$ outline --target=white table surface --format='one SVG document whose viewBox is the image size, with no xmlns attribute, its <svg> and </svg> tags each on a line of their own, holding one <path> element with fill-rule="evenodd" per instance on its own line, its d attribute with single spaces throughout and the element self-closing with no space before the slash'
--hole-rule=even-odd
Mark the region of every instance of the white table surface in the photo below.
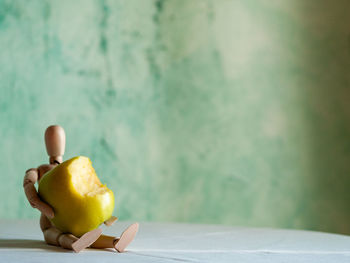
<svg viewBox="0 0 350 263">
<path fill-rule="evenodd" d="M 240 262 L 318 262 L 350 262 L 350 236 L 332 234 L 316 232 L 259 228 L 247 228 L 211 225 L 170 224 L 150 223 L 141 223 L 139 233 L 135 240 L 128 248 L 126 253 L 117 253 L 111 249 L 100 250 L 94 249 L 87 249 L 77 254 L 67 250 L 45 244 L 37 221 L 18 221 L 0 220 L 0 262 L 104 262 Z M 128 223 L 124 222 L 117 222 L 111 228 L 103 227 L 104 233 L 118 236 Z"/>
</svg>

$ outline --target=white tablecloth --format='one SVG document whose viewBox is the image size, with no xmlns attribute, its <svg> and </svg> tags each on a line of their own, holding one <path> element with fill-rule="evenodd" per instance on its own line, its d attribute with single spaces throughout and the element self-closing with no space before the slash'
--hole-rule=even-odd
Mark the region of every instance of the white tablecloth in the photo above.
<svg viewBox="0 0 350 263">
<path fill-rule="evenodd" d="M 94 249 L 87 249 L 78 254 L 56 247 L 46 245 L 43 240 L 38 221 L 18 221 L 0 220 L 0 262 L 88 262 L 224 262 L 318 262 L 350 262 L 350 237 L 348 236 L 316 232 L 304 231 L 257 228 L 247 228 L 211 225 L 172 224 L 150 223 L 141 223 L 139 233 L 135 240 L 128 248 L 126 253 L 117 253 L 111 249 L 100 250 Z M 104 233 L 118 236 L 129 223 L 117 221 L 113 227 L 103 227 Z"/>
</svg>

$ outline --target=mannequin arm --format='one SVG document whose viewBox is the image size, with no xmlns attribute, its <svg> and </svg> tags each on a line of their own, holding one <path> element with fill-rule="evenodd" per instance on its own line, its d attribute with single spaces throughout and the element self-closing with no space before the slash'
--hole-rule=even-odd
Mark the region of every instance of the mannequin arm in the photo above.
<svg viewBox="0 0 350 263">
<path fill-rule="evenodd" d="M 107 226 L 111 226 L 114 222 L 118 220 L 118 218 L 114 216 L 111 216 L 108 220 L 104 221 L 104 224 Z"/>
<path fill-rule="evenodd" d="M 23 183 L 24 190 L 28 201 L 33 208 L 36 208 L 49 218 L 53 218 L 54 216 L 54 212 L 52 208 L 47 204 L 42 201 L 39 197 L 37 193 L 37 191 L 34 185 L 38 180 L 39 175 L 38 173 L 38 169 L 30 169 L 26 171 L 26 172 Z"/>
</svg>

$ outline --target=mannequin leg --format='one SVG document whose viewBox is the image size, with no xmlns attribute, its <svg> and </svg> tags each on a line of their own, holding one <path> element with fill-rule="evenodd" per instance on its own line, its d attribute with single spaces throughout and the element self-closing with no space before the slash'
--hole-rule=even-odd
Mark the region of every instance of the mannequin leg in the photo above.
<svg viewBox="0 0 350 263">
<path fill-rule="evenodd" d="M 71 245 L 73 250 L 78 253 L 79 252 L 84 249 L 90 246 L 101 236 L 102 232 L 102 230 L 98 228 L 86 233 L 77 240 Z M 66 238 L 70 238 L 72 237 L 68 237 Z M 70 235 L 69 233 L 68 235 Z"/>
<path fill-rule="evenodd" d="M 114 247 L 117 251 L 121 253 L 124 252 L 125 248 L 132 242 L 136 235 L 139 227 L 139 223 L 135 223 L 131 225 L 125 230 L 124 231 L 120 237 L 119 240 L 116 241 Z"/>
<path fill-rule="evenodd" d="M 102 230 L 100 229 L 96 229 L 89 232 L 78 238 L 71 234 L 67 233 L 63 233 L 59 230 L 53 226 L 46 216 L 42 214 L 40 220 L 40 226 L 42 231 L 43 231 L 45 242 L 50 245 L 61 246 L 62 248 L 74 250 L 75 252 L 79 252 L 85 248 L 89 247 L 89 246 L 101 236 Z"/>
<path fill-rule="evenodd" d="M 102 232 L 102 230 L 100 229 L 96 229 L 89 232 L 88 232 L 79 238 L 78 238 L 71 234 L 67 233 L 62 233 L 61 231 L 54 227 L 50 227 L 44 231 L 44 236 L 46 243 L 51 245 L 60 246 L 66 249 L 70 249 L 78 253 L 79 252 L 85 248 L 89 247 L 89 246 L 99 238 Z"/>
<path fill-rule="evenodd" d="M 114 248 L 114 243 L 118 241 L 120 239 L 112 236 L 101 235 L 91 246 L 93 248 Z"/>
<path fill-rule="evenodd" d="M 82 250 L 81 248 L 79 251 L 73 249 L 73 244 L 79 240 L 78 238 L 71 234 L 61 234 L 58 238 L 58 242 L 61 247 L 66 249 L 75 250 L 73 251 L 78 252 Z"/>
<path fill-rule="evenodd" d="M 43 231 L 45 242 L 50 245 L 59 246 L 60 246 L 59 239 L 59 238 L 62 234 L 63 233 L 56 228 L 54 227 L 50 227 Z"/>
<path fill-rule="evenodd" d="M 90 246 L 93 248 L 113 248 L 117 250 L 119 253 L 124 252 L 125 248 L 132 242 L 136 235 L 139 227 L 138 223 L 134 223 L 125 230 L 122 234 L 120 238 L 115 237 L 111 236 L 102 235 Z"/>
</svg>

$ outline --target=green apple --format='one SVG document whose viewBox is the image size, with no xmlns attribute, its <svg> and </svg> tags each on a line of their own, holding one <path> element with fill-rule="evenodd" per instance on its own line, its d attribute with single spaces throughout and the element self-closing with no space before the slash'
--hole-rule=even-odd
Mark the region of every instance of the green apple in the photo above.
<svg viewBox="0 0 350 263">
<path fill-rule="evenodd" d="M 71 233 L 76 236 L 79 237 L 85 233 L 96 228 L 102 223 L 111 217 L 114 209 L 114 196 L 113 192 L 100 182 L 89 158 L 81 156 L 77 156 L 60 164 L 43 176 L 40 181 L 38 190 L 40 198 L 54 208 L 55 217 L 50 220 L 60 231 Z"/>
</svg>

